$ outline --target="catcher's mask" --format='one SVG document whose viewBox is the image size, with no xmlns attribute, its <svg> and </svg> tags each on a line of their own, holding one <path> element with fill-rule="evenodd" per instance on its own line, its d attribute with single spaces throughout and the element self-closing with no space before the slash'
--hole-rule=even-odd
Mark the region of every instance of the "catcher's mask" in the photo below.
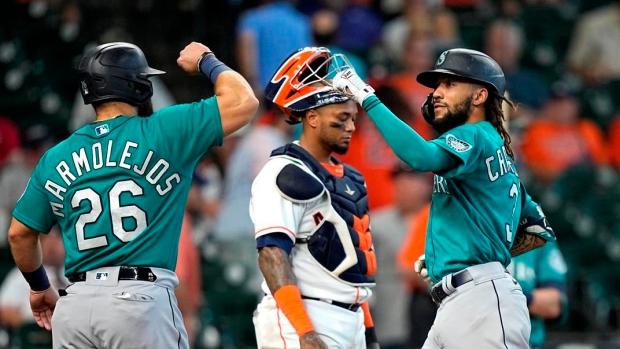
<svg viewBox="0 0 620 349">
<path fill-rule="evenodd" d="M 144 104 L 153 94 L 153 87 L 148 77 L 165 73 L 166 72 L 149 67 L 144 54 L 141 49 L 131 43 L 115 42 L 101 45 L 87 52 L 80 62 L 78 73 L 80 84 L 80 90 L 85 104 L 108 100 L 120 100 L 135 105 Z"/>
<path fill-rule="evenodd" d="M 334 89 L 331 84 L 330 78 L 340 71 L 352 67 L 345 56 L 341 54 L 331 54 L 330 50 L 324 47 L 306 47 L 296 51 L 287 57 L 274 74 L 265 89 L 265 97 L 274 103 L 288 118 L 287 123 L 292 124 L 300 123 L 307 110 L 317 108 L 325 105 L 346 102 L 349 98 Z"/>
<path fill-rule="evenodd" d="M 495 93 L 500 96 L 504 96 L 506 83 L 503 71 L 497 62 L 487 55 L 481 52 L 473 50 L 460 48 L 445 51 L 440 55 L 435 65 L 433 70 L 423 72 L 417 75 L 416 80 L 423 85 L 435 89 L 440 76 L 453 76 L 465 78 L 481 84 L 490 89 L 489 93 Z M 432 125 L 435 118 L 433 104 L 433 94 L 431 93 L 424 102 L 421 109 L 425 120 Z"/>
</svg>

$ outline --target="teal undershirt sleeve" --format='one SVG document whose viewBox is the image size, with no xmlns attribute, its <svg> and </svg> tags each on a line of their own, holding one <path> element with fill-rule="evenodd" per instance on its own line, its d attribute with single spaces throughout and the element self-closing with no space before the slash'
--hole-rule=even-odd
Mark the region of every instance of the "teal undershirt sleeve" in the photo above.
<svg viewBox="0 0 620 349">
<path fill-rule="evenodd" d="M 376 96 L 372 95 L 364 100 L 363 106 L 370 118 L 379 130 L 388 144 L 398 157 L 414 169 L 418 171 L 427 172 L 436 172 L 449 169 L 456 167 L 458 163 L 450 154 L 434 143 L 429 143 L 414 130 L 392 113 Z"/>
</svg>

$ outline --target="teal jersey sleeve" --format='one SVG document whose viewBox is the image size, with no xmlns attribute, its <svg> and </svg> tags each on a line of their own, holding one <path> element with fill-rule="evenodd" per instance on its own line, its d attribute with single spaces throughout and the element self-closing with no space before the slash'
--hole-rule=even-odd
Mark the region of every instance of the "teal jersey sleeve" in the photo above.
<svg viewBox="0 0 620 349">
<path fill-rule="evenodd" d="M 40 167 L 36 166 L 26 187 L 15 208 L 12 213 L 15 218 L 25 225 L 33 229 L 42 233 L 48 233 L 56 222 L 53 212 L 54 206 L 49 203 L 48 196 L 49 192 L 46 192 L 40 178 Z M 36 210 L 28 209 L 30 207 L 36 207 Z"/>
<path fill-rule="evenodd" d="M 432 172 L 452 168 L 457 165 L 456 161 L 440 147 L 433 143 L 425 140 L 414 130 L 406 124 L 395 115 L 383 104 L 379 100 L 376 96 L 371 96 L 364 101 L 363 106 L 370 118 L 377 127 L 390 147 L 400 159 L 416 170 L 425 172 L 430 171 Z"/>
<path fill-rule="evenodd" d="M 482 161 L 481 157 L 487 145 L 484 139 L 475 139 L 484 137 L 483 133 L 479 133 L 480 125 L 469 124 L 465 124 L 447 132 L 431 142 L 447 152 L 453 157 L 458 159 L 458 166 L 444 170 L 436 171 L 436 173 L 446 178 L 463 177 L 475 171 L 479 165 L 478 161 Z"/>
<path fill-rule="evenodd" d="M 66 251 L 65 270 L 66 275 L 105 266 L 149 266 L 175 270 L 179 237 L 194 168 L 202 155 L 210 148 L 222 143 L 223 136 L 219 113 L 215 97 L 197 103 L 185 104 L 164 108 L 149 117 L 122 116 L 86 125 L 45 153 L 35 168 L 25 192 L 16 204 L 13 215 L 17 220 L 38 231 L 48 232 L 55 223 L 60 227 Z"/>
<path fill-rule="evenodd" d="M 144 129 L 150 140 L 162 144 L 170 157 L 185 163 L 180 166 L 189 166 L 198 159 L 209 149 L 214 146 L 220 146 L 223 142 L 223 133 L 220 114 L 216 97 L 214 96 L 205 100 L 188 104 L 175 105 L 160 109 L 150 117 L 145 119 Z M 201 133 L 197 138 L 196 132 Z"/>
</svg>

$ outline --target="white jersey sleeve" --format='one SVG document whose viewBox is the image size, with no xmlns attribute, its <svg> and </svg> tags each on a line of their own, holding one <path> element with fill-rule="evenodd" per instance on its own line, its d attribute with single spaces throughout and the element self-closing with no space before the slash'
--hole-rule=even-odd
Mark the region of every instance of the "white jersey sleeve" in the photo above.
<svg viewBox="0 0 620 349">
<path fill-rule="evenodd" d="M 255 238 L 272 233 L 286 233 L 294 243 L 304 214 L 306 204 L 293 202 L 283 197 L 276 186 L 276 178 L 284 166 L 291 162 L 284 158 L 271 158 L 262 169 L 253 182 L 251 190 L 250 210 L 250 216 L 254 224 L 255 230 Z"/>
</svg>

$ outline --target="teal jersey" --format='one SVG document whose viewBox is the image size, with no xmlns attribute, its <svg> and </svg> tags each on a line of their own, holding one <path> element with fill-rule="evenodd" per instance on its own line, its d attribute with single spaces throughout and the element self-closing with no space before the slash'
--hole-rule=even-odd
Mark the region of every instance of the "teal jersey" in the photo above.
<svg viewBox="0 0 620 349">
<path fill-rule="evenodd" d="M 46 152 L 35 168 L 25 191 L 13 211 L 13 216 L 28 227 L 47 234 L 55 223 L 61 228 L 66 252 L 65 265 L 66 275 L 106 266 L 149 266 L 175 270 L 180 232 L 187 198 L 195 166 L 204 153 L 212 147 L 221 145 L 224 139 L 217 100 L 213 97 L 196 103 L 176 105 L 161 109 L 150 117 L 122 116 L 84 126 L 65 140 Z"/>
<path fill-rule="evenodd" d="M 435 174 L 430 216 L 425 247 L 426 260 L 430 277 L 434 282 L 438 282 L 442 277 L 474 265 L 497 261 L 506 266 L 510 263 L 511 257 L 509 252 L 520 218 L 523 202 L 521 186 L 514 163 L 506 152 L 503 140 L 493 126 L 487 120 L 473 124 L 464 124 L 449 131 L 431 142 L 452 155 L 458 162 L 458 166 Z"/>
<path fill-rule="evenodd" d="M 532 250 L 522 255 L 513 258 L 511 263 L 508 268 L 511 273 L 519 283 L 525 293 L 531 293 L 534 289 L 550 287 L 558 288 L 563 294 L 565 290 L 567 267 L 564 259 L 558 247 L 556 242 L 547 242 L 543 247 Z M 545 339 L 545 320 L 541 318 L 531 317 L 531 326 L 530 345 L 533 347 L 542 345 Z"/>
</svg>

